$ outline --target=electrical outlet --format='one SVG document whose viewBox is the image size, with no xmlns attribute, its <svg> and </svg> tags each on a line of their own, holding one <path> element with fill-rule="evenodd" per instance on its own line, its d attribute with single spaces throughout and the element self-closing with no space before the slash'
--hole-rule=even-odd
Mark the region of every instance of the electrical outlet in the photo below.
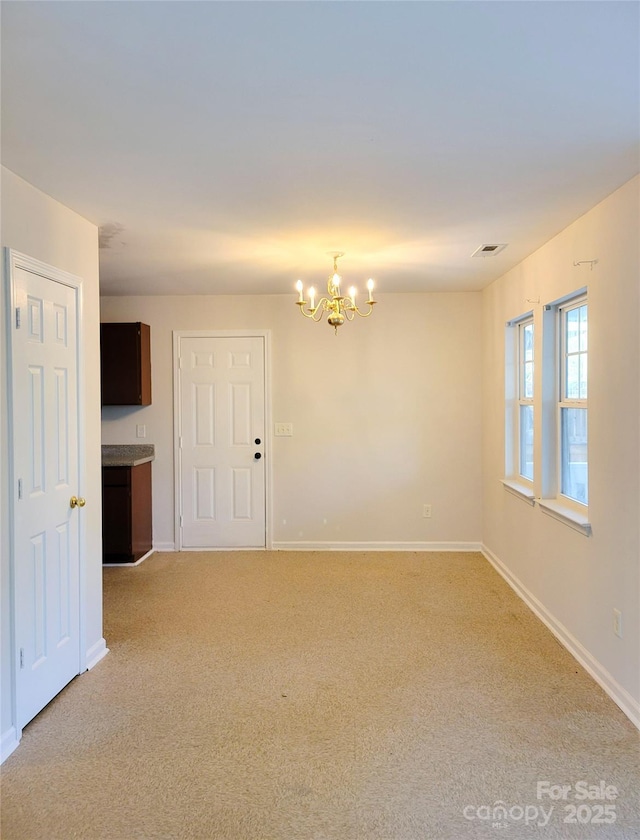
<svg viewBox="0 0 640 840">
<path fill-rule="evenodd" d="M 142 424 L 137 424 L 136 427 L 136 434 L 137 438 L 145 438 L 146 436 L 146 425 Z"/>
<path fill-rule="evenodd" d="M 275 436 L 293 436 L 293 423 L 275 423 Z"/>
<path fill-rule="evenodd" d="M 613 608 L 613 633 L 621 639 L 623 635 L 622 616 L 622 612 L 620 610 Z"/>
<path fill-rule="evenodd" d="M 423 518 L 431 518 L 432 514 L 432 506 L 429 504 L 424 504 L 423 507 Z"/>
</svg>

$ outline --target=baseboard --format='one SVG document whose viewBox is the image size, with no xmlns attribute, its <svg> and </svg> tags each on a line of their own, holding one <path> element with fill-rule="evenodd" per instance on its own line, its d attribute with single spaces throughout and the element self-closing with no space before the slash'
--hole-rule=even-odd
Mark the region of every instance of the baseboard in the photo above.
<svg viewBox="0 0 640 840">
<path fill-rule="evenodd" d="M 365 542 L 348 541 L 344 542 L 330 541 L 303 541 L 297 542 L 280 541 L 271 543 L 273 550 L 320 551 L 388 551 L 451 552 L 481 552 L 481 543 L 475 542 L 377 542 L 373 541 Z"/>
<path fill-rule="evenodd" d="M 0 764 L 2 763 L 13 753 L 20 743 L 20 739 L 14 726 L 11 727 L 2 735 L 0 741 Z"/>
<path fill-rule="evenodd" d="M 485 557 L 513 590 L 545 625 L 565 648 L 582 666 L 602 688 L 638 729 L 640 729 L 640 704 L 576 638 L 545 607 L 490 549 L 482 544 L 481 550 Z"/>
<path fill-rule="evenodd" d="M 199 552 L 245 552 L 249 551 L 253 552 L 266 551 L 265 546 L 187 546 L 183 546 L 178 553 L 182 552 L 186 553 Z"/>
<path fill-rule="evenodd" d="M 482 552 L 482 546 L 481 542 L 401 542 L 385 541 L 381 542 L 369 541 L 360 542 L 354 541 L 273 541 L 267 549 L 256 547 L 233 547 L 221 548 L 209 547 L 199 548 L 195 547 L 183 548 L 182 551 L 231 551 L 236 550 L 249 551 L 269 550 L 298 551 L 413 551 L 432 552 L 436 551 L 447 552 Z M 158 552 L 173 552 L 178 551 L 173 543 L 154 543 L 154 550 Z M 121 566 L 134 564 L 110 564 Z"/>
<path fill-rule="evenodd" d="M 152 549 L 142 556 L 136 561 L 131 563 L 105 563 L 103 562 L 102 566 L 111 568 L 116 567 L 125 567 L 125 568 L 137 566 L 141 564 L 145 560 L 151 556 L 155 551 L 155 549 Z"/>
<path fill-rule="evenodd" d="M 109 649 L 107 648 L 105 639 L 103 637 L 87 651 L 85 664 L 86 666 L 86 670 L 90 670 L 109 653 Z"/>
</svg>

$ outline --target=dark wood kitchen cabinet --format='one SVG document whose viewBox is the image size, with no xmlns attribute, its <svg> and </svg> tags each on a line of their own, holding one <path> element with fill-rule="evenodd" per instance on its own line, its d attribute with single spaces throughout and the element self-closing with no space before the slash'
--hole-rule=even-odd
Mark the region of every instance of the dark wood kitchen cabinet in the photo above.
<svg viewBox="0 0 640 840">
<path fill-rule="evenodd" d="M 131 323 L 104 323 L 100 324 L 102 406 L 115 405 L 146 406 L 151 405 L 151 376 L 150 331 L 149 325 L 139 322 Z"/>
<path fill-rule="evenodd" d="M 133 466 L 102 466 L 103 486 L 103 563 L 134 563 L 151 550 L 152 543 L 151 461 Z"/>
</svg>

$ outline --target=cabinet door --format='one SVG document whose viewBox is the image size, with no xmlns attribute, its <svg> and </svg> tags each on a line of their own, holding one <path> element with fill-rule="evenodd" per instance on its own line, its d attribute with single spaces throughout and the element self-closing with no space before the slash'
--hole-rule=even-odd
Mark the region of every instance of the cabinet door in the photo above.
<svg viewBox="0 0 640 840">
<path fill-rule="evenodd" d="M 104 484 L 103 489 L 103 553 L 106 561 L 125 562 L 130 562 L 132 553 L 131 546 L 131 491 L 128 485 L 111 486 Z"/>
<path fill-rule="evenodd" d="M 103 467 L 103 561 L 110 563 L 128 563 L 135 562 L 152 549 L 152 542 L 151 461 L 135 466 Z"/>
<path fill-rule="evenodd" d="M 102 405 L 151 405 L 150 326 L 138 322 L 132 323 L 101 323 L 101 369 Z"/>
<path fill-rule="evenodd" d="M 152 549 L 152 511 L 151 488 L 151 461 L 132 467 L 131 472 L 131 546 L 133 558 L 135 561 Z"/>
<path fill-rule="evenodd" d="M 151 358 L 150 335 L 150 329 L 149 325 L 143 323 L 139 323 L 139 345 L 138 343 L 139 355 L 140 385 L 140 405 L 145 406 L 151 405 L 152 401 L 151 384 Z"/>
</svg>

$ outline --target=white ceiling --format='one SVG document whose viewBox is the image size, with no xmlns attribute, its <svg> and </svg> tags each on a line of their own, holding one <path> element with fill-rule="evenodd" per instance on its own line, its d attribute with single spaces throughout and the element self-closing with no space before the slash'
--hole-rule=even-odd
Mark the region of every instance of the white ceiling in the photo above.
<svg viewBox="0 0 640 840">
<path fill-rule="evenodd" d="M 289 293 L 297 277 L 318 285 L 330 270 L 329 250 L 346 251 L 340 267 L 347 284 L 375 277 L 379 291 L 478 290 L 518 262 L 639 171 L 639 4 L 635 2 L 140 2 L 10 2 L 2 1 L 2 160 L 8 168 L 102 227 L 101 282 L 104 294 Z M 469 256 L 483 243 L 509 243 L 499 256 L 481 259 Z"/>
</svg>

